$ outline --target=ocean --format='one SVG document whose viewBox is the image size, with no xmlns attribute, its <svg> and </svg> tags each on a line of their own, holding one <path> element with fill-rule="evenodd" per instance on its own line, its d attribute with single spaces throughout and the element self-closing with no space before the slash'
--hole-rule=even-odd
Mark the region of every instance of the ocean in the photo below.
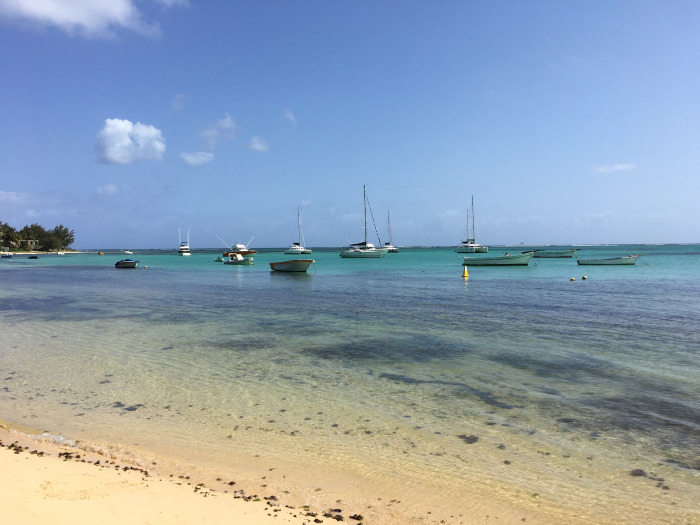
<svg viewBox="0 0 700 525">
<path fill-rule="evenodd" d="M 253 266 L 228 266 L 213 261 L 220 250 L 193 250 L 191 257 L 179 257 L 174 251 L 136 250 L 129 257 L 140 261 L 137 270 L 114 269 L 114 263 L 127 256 L 114 252 L 0 259 L 0 418 L 56 440 L 98 448 L 184 475 L 237 480 L 238 489 L 289 492 L 289 500 L 323 506 L 339 499 L 351 502 L 379 523 L 408 521 L 460 523 L 461 515 L 489 515 L 485 500 L 542 514 L 562 523 L 700 523 L 700 245 L 620 245 L 578 247 L 581 259 L 643 253 L 635 266 L 578 266 L 575 259 L 533 259 L 528 267 L 472 267 L 468 279 L 462 278 L 462 256 L 450 248 L 412 248 L 378 259 L 341 259 L 335 249 L 313 249 L 314 263 L 307 274 L 270 273 L 269 262 L 289 259 L 279 251 L 260 250 Z M 490 254 L 517 253 L 522 247 L 491 247 Z"/>
</svg>

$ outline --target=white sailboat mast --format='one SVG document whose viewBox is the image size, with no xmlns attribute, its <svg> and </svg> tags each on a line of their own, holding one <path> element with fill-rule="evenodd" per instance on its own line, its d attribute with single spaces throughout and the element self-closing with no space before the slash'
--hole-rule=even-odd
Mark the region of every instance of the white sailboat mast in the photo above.
<svg viewBox="0 0 700 525">
<path fill-rule="evenodd" d="M 366 202 L 367 202 L 366 195 L 366 187 L 367 186 L 363 185 L 364 199 L 364 242 L 365 248 L 367 247 L 367 243 L 366 222 L 366 207 L 367 209 Z"/>
</svg>

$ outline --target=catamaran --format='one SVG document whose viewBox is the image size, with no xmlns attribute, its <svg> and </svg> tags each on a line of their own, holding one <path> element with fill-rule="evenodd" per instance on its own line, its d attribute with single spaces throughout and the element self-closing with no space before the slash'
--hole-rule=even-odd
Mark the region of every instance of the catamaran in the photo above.
<svg viewBox="0 0 700 525">
<path fill-rule="evenodd" d="M 363 242 L 351 244 L 347 247 L 341 249 L 340 257 L 345 258 L 381 258 L 386 252 L 381 249 L 377 249 L 373 244 L 367 242 L 367 219 L 366 215 L 367 207 L 367 203 L 366 186 L 363 186 L 364 196 L 364 240 Z"/>
<path fill-rule="evenodd" d="M 388 253 L 399 253 L 399 249 L 393 245 L 393 240 L 390 219 L 388 210 L 388 228 L 389 242 L 385 242 L 382 248 L 384 250 Z"/>
<path fill-rule="evenodd" d="M 304 241 L 303 234 L 300 222 L 300 213 L 298 207 L 298 222 L 297 226 L 298 234 L 298 242 L 294 242 L 285 250 L 284 254 L 311 254 L 312 250 L 304 247 L 305 242 Z"/>
<path fill-rule="evenodd" d="M 180 231 L 179 229 L 179 237 L 180 245 L 179 250 L 178 252 L 180 256 L 190 256 L 191 254 L 189 246 L 190 234 L 190 230 L 188 229 L 187 237 L 187 241 L 182 243 Z"/>
<path fill-rule="evenodd" d="M 488 253 L 488 246 L 482 246 L 475 242 L 478 237 L 478 231 L 476 227 L 474 208 L 473 196 L 472 194 L 471 210 L 472 222 L 471 237 L 469 230 L 469 210 L 467 210 L 467 218 L 465 227 L 462 238 L 466 237 L 466 240 L 463 240 L 459 246 L 455 248 L 455 252 L 460 253 Z"/>
</svg>

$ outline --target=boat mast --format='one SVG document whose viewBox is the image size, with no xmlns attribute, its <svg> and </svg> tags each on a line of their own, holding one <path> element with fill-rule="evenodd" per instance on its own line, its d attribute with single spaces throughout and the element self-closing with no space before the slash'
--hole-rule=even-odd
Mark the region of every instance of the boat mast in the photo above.
<svg viewBox="0 0 700 525">
<path fill-rule="evenodd" d="M 366 202 L 367 202 L 366 195 L 366 187 L 367 186 L 363 185 L 364 199 L 364 245 L 365 249 L 367 246 L 367 242 L 366 223 L 366 207 L 367 209 Z"/>
<path fill-rule="evenodd" d="M 298 230 L 299 244 L 301 247 L 301 236 L 300 217 L 300 209 L 298 206 Z"/>
<path fill-rule="evenodd" d="M 390 240 L 389 242 L 392 247 L 393 245 L 393 238 L 391 229 L 389 212 L 388 210 L 388 228 L 389 232 Z"/>
</svg>

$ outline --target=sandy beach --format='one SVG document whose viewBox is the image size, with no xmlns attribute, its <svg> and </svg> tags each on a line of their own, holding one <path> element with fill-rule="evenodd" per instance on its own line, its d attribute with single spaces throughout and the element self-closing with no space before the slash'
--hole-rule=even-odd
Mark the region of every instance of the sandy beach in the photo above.
<svg viewBox="0 0 700 525">
<path fill-rule="evenodd" d="M 12 523 L 103 524 L 240 523 L 256 525 L 275 523 L 303 523 L 314 520 L 305 509 L 286 508 L 270 499 L 234 497 L 233 492 L 216 491 L 191 481 L 167 478 L 149 473 L 143 469 L 135 470 L 126 465 L 118 465 L 97 454 L 35 442 L 25 436 L 2 428 L 0 432 L 0 508 L 3 522 Z"/>
<path fill-rule="evenodd" d="M 286 491 L 276 491 L 271 487 L 253 491 L 249 481 L 230 486 L 228 480 L 207 478 L 206 473 L 194 471 L 192 477 L 166 473 L 169 469 L 153 461 L 150 471 L 145 466 L 73 446 L 59 446 L 41 437 L 26 435 L 27 428 L 0 420 L 0 506 L 4 520 L 9 523 L 31 523 L 48 522 L 73 525 L 99 523 L 132 523 L 136 524 L 203 523 L 267 524 L 272 523 L 328 523 L 337 522 L 368 524 L 435 523 L 474 524 L 526 522 L 545 525 L 571 522 L 564 519 L 484 498 L 476 499 L 450 519 L 444 519 L 444 510 L 416 516 L 415 509 L 394 500 L 382 502 L 382 498 L 376 498 L 377 505 L 364 505 L 363 515 L 349 509 L 347 503 L 352 500 L 352 508 L 358 508 L 358 498 L 336 499 L 339 494 L 327 495 L 336 503 L 324 505 L 312 488 L 305 496 L 295 498 Z M 586 523 L 586 520 L 575 520 L 571 523 Z"/>
</svg>

